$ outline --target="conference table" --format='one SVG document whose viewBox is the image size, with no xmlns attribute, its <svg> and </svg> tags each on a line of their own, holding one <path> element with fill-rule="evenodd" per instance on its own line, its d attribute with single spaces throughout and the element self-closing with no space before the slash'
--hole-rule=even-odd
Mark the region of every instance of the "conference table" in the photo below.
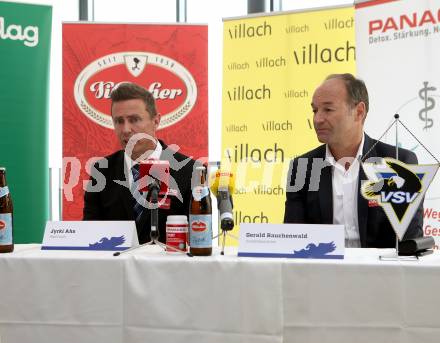
<svg viewBox="0 0 440 343">
<path fill-rule="evenodd" d="M 316 260 L 237 257 L 237 251 L 230 247 L 222 257 L 217 249 L 211 257 L 192 257 L 167 253 L 155 245 L 115 257 L 112 252 L 80 251 L 42 251 L 39 245 L 16 245 L 14 253 L 0 255 L 0 343 L 51 342 L 246 342 L 261 343 L 278 342 L 440 342 L 439 296 L 437 292 L 440 285 L 440 253 L 437 251 L 416 261 L 379 261 L 379 255 L 391 254 L 392 250 L 363 249 L 347 249 L 344 260 Z"/>
</svg>

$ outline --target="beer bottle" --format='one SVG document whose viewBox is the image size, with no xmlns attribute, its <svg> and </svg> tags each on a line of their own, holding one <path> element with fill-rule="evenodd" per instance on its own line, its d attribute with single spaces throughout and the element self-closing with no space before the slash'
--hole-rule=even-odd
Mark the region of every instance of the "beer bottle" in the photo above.
<svg viewBox="0 0 440 343">
<path fill-rule="evenodd" d="M 204 166 L 196 166 L 196 180 L 194 188 L 193 187 L 190 204 L 189 219 L 190 219 L 189 228 L 190 254 L 197 256 L 208 256 L 212 254 L 212 209 L 210 193 L 206 178 L 206 170 Z"/>
<path fill-rule="evenodd" d="M 0 253 L 5 253 L 14 251 L 13 236 L 13 218 L 13 209 L 11 197 L 9 193 L 9 189 L 6 182 L 6 169 L 1 167 L 0 168 Z"/>
</svg>

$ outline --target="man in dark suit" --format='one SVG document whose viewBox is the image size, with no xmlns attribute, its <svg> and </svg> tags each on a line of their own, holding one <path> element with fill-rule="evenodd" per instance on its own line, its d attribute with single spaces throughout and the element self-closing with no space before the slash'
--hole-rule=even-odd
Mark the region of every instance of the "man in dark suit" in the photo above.
<svg viewBox="0 0 440 343">
<path fill-rule="evenodd" d="M 122 83 L 111 94 L 111 111 L 116 134 L 123 150 L 118 151 L 97 162 L 92 169 L 90 181 L 84 196 L 83 220 L 135 220 L 140 244 L 147 242 L 150 236 L 151 211 L 140 198 L 135 199 L 141 195 L 135 190 L 139 172 L 138 163 L 147 159 L 166 160 L 170 161 L 170 181 L 169 186 L 172 192 L 165 198 L 160 198 L 159 217 L 159 240 L 165 242 L 165 227 L 167 215 L 188 215 L 191 192 L 191 181 L 195 161 L 179 153 L 172 150 L 163 142 L 156 138 L 156 131 L 160 122 L 160 116 L 157 112 L 154 99 L 151 93 L 136 84 L 130 83 Z"/>
<path fill-rule="evenodd" d="M 335 74 L 329 76 L 316 90 L 313 96 L 312 105 L 314 116 L 314 126 L 318 139 L 323 145 L 291 161 L 288 177 L 284 219 L 284 223 L 341 224 L 345 227 L 345 247 L 360 247 L 389 248 L 394 247 L 396 238 L 394 231 L 382 208 L 375 203 L 364 199 L 360 192 L 361 181 L 368 180 L 358 160 L 378 157 L 396 157 L 396 147 L 374 140 L 364 133 L 363 128 L 369 105 L 368 94 L 364 82 L 349 74 Z M 423 236 L 423 201 L 410 223 L 404 237 L 406 239 Z M 399 159 L 405 163 L 416 164 L 418 159 L 413 152 L 399 148 Z"/>
</svg>

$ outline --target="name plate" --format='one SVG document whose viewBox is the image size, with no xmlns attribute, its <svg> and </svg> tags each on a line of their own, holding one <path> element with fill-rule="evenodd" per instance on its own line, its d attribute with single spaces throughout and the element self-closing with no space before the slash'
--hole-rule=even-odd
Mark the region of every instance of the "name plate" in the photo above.
<svg viewBox="0 0 440 343">
<path fill-rule="evenodd" d="M 47 221 L 41 250 L 92 250 L 115 251 L 121 251 L 139 245 L 135 223 L 134 221 Z"/>
<path fill-rule="evenodd" d="M 332 259 L 343 259 L 345 247 L 344 225 L 293 224 L 259 224 L 241 223 L 240 230 L 238 256 L 247 257 L 268 257 L 291 258 Z"/>
</svg>

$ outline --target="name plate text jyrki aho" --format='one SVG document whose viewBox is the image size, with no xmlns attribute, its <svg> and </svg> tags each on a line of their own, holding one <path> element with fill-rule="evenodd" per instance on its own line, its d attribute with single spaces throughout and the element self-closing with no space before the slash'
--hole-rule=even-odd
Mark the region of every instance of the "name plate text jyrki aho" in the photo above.
<svg viewBox="0 0 440 343">
<path fill-rule="evenodd" d="M 136 228 L 134 221 L 47 221 L 41 250 L 93 250 L 116 251 L 121 251 L 138 245 L 138 240 Z"/>
<path fill-rule="evenodd" d="M 242 223 L 240 226 L 240 236 L 239 241 L 238 256 L 247 257 L 268 257 L 291 258 L 334 259 L 343 259 L 345 246 L 344 225 L 293 224 L 256 224 Z"/>
</svg>

